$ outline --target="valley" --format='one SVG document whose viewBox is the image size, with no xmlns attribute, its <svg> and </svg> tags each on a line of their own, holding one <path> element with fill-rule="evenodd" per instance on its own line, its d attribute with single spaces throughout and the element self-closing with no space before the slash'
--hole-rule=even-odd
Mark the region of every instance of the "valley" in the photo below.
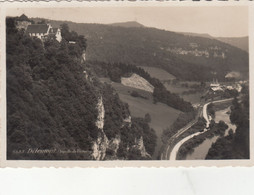
<svg viewBox="0 0 254 195">
<path fill-rule="evenodd" d="M 94 24 L 56 21 L 50 20 L 30 19 L 24 15 L 21 17 L 7 18 L 7 27 L 8 96 L 8 142 L 9 146 L 8 153 L 8 159 L 75 160 L 169 160 L 182 159 L 187 150 L 191 150 L 209 136 L 222 134 L 226 127 L 224 121 L 214 121 L 215 110 L 214 104 L 219 102 L 232 101 L 230 119 L 236 126 L 235 134 L 220 139 L 214 144 L 209 146 L 208 158 L 216 158 L 225 154 L 217 149 L 224 144 L 228 150 L 236 149 L 231 145 L 239 138 L 238 142 L 248 139 L 247 126 L 242 126 L 241 120 L 247 121 L 249 60 L 248 52 L 238 47 L 235 40 L 220 40 L 207 36 L 198 36 L 191 34 L 185 34 L 148 27 L 134 22 L 107 24 Z M 70 154 L 30 155 L 14 154 L 12 148 L 26 148 L 27 146 L 34 147 L 78 150 L 86 153 L 74 156 Z M 38 27 L 45 27 L 50 30 L 51 34 L 42 34 L 30 33 Z M 246 147 L 239 152 L 240 157 L 247 157 Z M 21 108 L 22 112 L 16 112 L 16 108 Z M 58 28 L 55 35 L 53 26 Z M 18 52 L 20 44 L 22 52 Z M 25 118 L 24 123 L 19 119 Z M 30 128 L 34 131 L 24 130 Z M 244 129 L 243 138 L 241 130 Z"/>
<path fill-rule="evenodd" d="M 68 21 L 64 22 L 69 25 L 70 29 L 86 37 L 88 45 L 86 52 L 87 60 L 95 60 L 109 62 L 131 64 L 139 66 L 146 66 L 150 67 L 161 68 L 178 79 L 192 81 L 210 81 L 214 76 L 214 72 L 219 80 L 224 80 L 227 73 L 231 71 L 236 71 L 241 72 L 243 78 L 248 78 L 248 53 L 245 51 L 227 43 L 218 40 L 212 37 L 203 36 L 196 34 L 194 36 L 187 33 L 180 33 L 148 27 L 138 27 L 141 25 L 124 25 L 124 27 L 119 24 L 115 25 L 75 23 Z M 47 20 L 55 26 L 60 26 L 61 21 Z M 38 17 L 35 21 L 41 20 Z"/>
</svg>

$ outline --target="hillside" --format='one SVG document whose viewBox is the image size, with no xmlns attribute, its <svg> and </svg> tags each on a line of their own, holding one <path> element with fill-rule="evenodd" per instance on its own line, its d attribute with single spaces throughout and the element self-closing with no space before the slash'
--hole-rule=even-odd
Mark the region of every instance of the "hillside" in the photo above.
<svg viewBox="0 0 254 195">
<path fill-rule="evenodd" d="M 47 37 L 42 41 L 35 37 L 31 37 L 22 31 L 17 30 L 15 23 L 15 18 L 7 18 L 6 23 L 6 31 L 7 85 L 7 159 L 12 160 L 115 160 L 119 159 L 126 160 L 150 159 L 154 152 L 156 143 L 156 135 L 153 129 L 149 127 L 148 123 L 144 118 L 130 117 L 130 111 L 127 104 L 122 102 L 114 89 L 109 85 L 101 82 L 95 77 L 95 73 L 91 67 L 96 66 L 96 63 L 87 63 L 81 58 L 86 48 L 86 41 L 84 37 L 77 34 L 69 32 L 68 26 L 63 26 L 62 31 L 63 41 L 60 43 L 51 37 Z M 76 44 L 72 44 L 67 41 L 71 36 L 71 40 L 76 40 Z"/>
<path fill-rule="evenodd" d="M 178 33 L 152 28 L 129 28 L 98 24 L 79 24 L 71 22 L 66 22 L 71 27 L 69 28 L 83 35 L 87 38 L 88 44 L 86 55 L 88 60 L 95 60 L 109 62 L 116 62 L 161 68 L 178 78 L 183 80 L 210 81 L 214 76 L 214 72 L 219 80 L 224 80 L 225 75 L 229 72 L 234 71 L 240 71 L 245 79 L 248 75 L 248 53 L 242 50 L 217 40 L 208 38 L 185 35 Z M 63 22 L 55 21 L 50 21 L 54 26 L 58 26 Z"/>
<path fill-rule="evenodd" d="M 191 36 L 200 37 L 213 39 L 215 38 L 210 35 L 206 33 L 198 33 L 184 32 L 177 32 L 179 33 L 187 36 Z"/>
<path fill-rule="evenodd" d="M 208 34 L 191 33 L 185 32 L 180 32 L 180 33 L 185 35 L 190 36 L 202 37 L 212 39 L 216 39 L 220 41 L 228 44 L 243 50 L 247 52 L 249 52 L 249 41 L 247 36 L 245 37 L 214 37 Z"/>
<path fill-rule="evenodd" d="M 216 37 L 217 40 L 218 38 L 218 40 L 226 43 L 239 48 L 247 52 L 249 52 L 249 44 L 248 40 L 249 41 L 248 37 L 233 37 L 229 38 L 223 37 Z"/>
</svg>

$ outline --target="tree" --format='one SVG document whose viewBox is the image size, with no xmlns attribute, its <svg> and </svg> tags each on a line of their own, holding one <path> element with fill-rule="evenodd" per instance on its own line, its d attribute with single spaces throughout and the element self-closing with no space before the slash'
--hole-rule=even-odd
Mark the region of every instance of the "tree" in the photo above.
<svg viewBox="0 0 254 195">
<path fill-rule="evenodd" d="M 145 116 L 145 121 L 148 123 L 152 122 L 151 121 L 151 117 L 149 113 L 146 113 Z"/>
<path fill-rule="evenodd" d="M 42 19 L 42 20 L 37 23 L 39 24 L 46 24 L 46 20 L 44 19 Z"/>
<path fill-rule="evenodd" d="M 64 39 L 68 41 L 69 37 L 69 28 L 68 24 L 64 23 L 60 25 L 61 30 L 61 34 Z"/>
</svg>

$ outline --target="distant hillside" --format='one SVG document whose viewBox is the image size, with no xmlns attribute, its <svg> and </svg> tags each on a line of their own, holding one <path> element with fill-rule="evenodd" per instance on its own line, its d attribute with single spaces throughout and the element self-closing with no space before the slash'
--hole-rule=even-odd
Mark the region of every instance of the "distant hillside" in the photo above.
<svg viewBox="0 0 254 195">
<path fill-rule="evenodd" d="M 193 36 L 207 38 L 213 39 L 215 38 L 210 35 L 206 33 L 199 33 L 201 34 L 197 33 L 185 32 L 178 32 L 181 34 L 188 36 Z"/>
<path fill-rule="evenodd" d="M 135 21 L 131 21 L 127 22 L 117 23 L 109 24 L 113 26 L 125 27 L 129 28 L 130 27 L 145 27 L 145 26 Z"/>
<path fill-rule="evenodd" d="M 203 37 L 205 38 L 216 39 L 222 42 L 229 44 L 233 46 L 241 49 L 247 52 L 249 51 L 248 36 L 242 37 L 214 37 L 208 34 L 191 33 L 187 32 L 179 32 L 182 34 L 189 36 Z"/>
<path fill-rule="evenodd" d="M 235 71 L 241 72 L 246 78 L 248 75 L 248 53 L 242 50 L 217 40 L 208 38 L 185 35 L 178 33 L 152 28 L 128 28 L 110 25 L 94 24 L 85 24 L 69 22 L 66 22 L 71 29 L 83 35 L 87 38 L 88 45 L 86 53 L 87 60 L 93 60 L 131 64 L 161 68 L 173 75 L 178 79 L 187 80 L 203 81 L 212 80 L 212 78 L 216 76 L 219 80 L 223 80 L 228 72 Z M 64 22 L 62 21 L 48 21 L 54 26 L 58 26 Z"/>
<path fill-rule="evenodd" d="M 249 40 L 247 36 L 245 37 L 232 37 L 228 38 L 222 37 L 217 37 L 216 39 L 220 40 L 221 41 L 229 44 L 239 48 L 243 50 L 248 52 L 249 50 L 249 45 L 248 40 Z"/>
</svg>

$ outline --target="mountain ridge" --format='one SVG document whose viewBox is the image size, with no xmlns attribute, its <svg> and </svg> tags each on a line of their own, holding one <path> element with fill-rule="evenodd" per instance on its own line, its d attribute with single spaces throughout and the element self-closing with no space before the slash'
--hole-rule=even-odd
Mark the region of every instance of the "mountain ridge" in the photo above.
<svg viewBox="0 0 254 195">
<path fill-rule="evenodd" d="M 146 27 L 144 25 L 135 21 L 129 21 L 125 22 L 122 22 L 109 24 L 109 25 L 114 26 L 124 27 L 128 28 L 133 27 L 142 28 Z"/>
</svg>

